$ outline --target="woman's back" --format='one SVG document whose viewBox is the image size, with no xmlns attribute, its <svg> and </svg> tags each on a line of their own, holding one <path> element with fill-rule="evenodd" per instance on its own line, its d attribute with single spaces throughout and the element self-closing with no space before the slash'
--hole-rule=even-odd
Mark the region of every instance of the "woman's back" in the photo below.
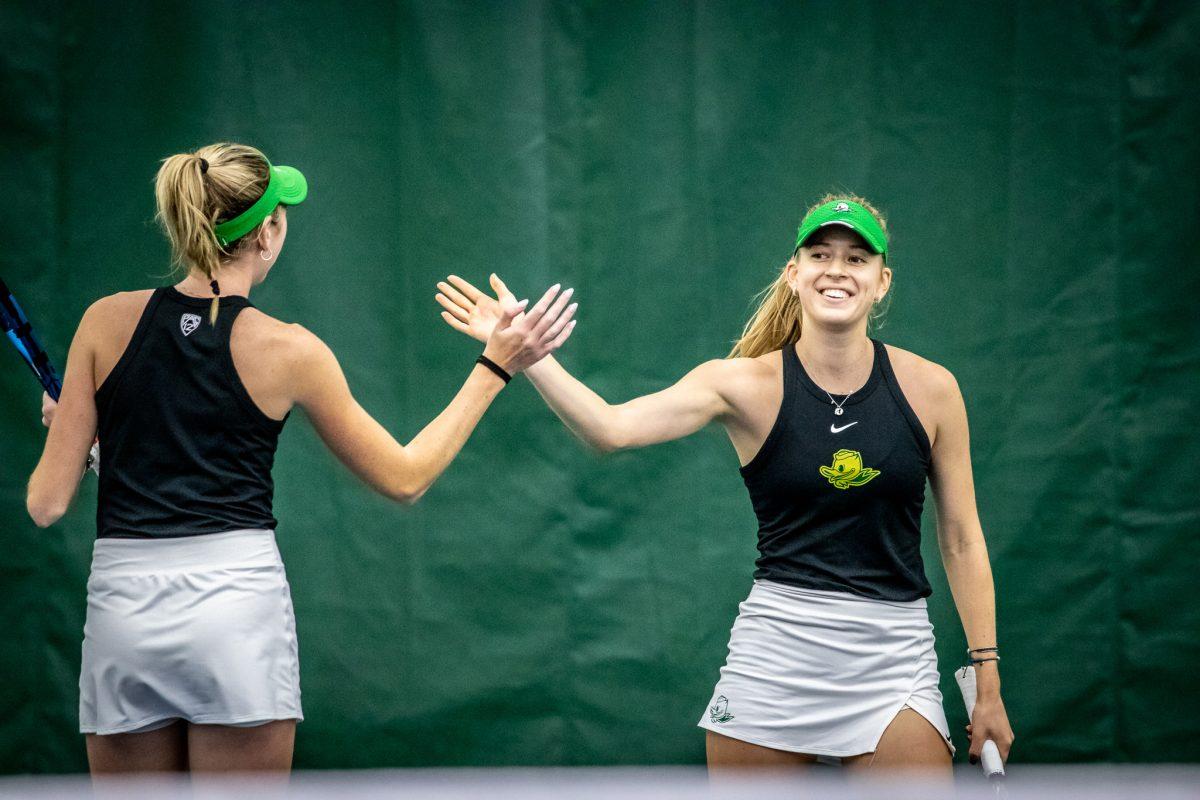
<svg viewBox="0 0 1200 800">
<path fill-rule="evenodd" d="M 207 320 L 211 299 L 189 297 L 169 287 L 148 292 L 129 293 L 108 299 L 112 323 L 97 330 L 96 353 L 98 431 L 105 463 L 101 475 L 96 531 L 99 537 L 164 537 L 187 536 L 256 528 L 273 529 L 271 468 L 283 419 L 270 418 L 255 402 L 241 376 L 255 371 L 255 363 L 236 365 L 230 342 L 237 320 L 253 306 L 244 296 L 222 297 L 215 325 Z M 252 363 L 272 354 L 263 341 L 262 326 L 252 319 L 236 328 L 237 349 Z"/>
</svg>

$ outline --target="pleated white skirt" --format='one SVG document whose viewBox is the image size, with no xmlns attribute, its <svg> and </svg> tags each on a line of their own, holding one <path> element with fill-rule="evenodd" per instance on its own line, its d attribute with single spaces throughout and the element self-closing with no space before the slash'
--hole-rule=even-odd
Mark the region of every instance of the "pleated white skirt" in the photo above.
<svg viewBox="0 0 1200 800">
<path fill-rule="evenodd" d="M 84 733 L 111 734 L 152 730 L 180 718 L 194 723 L 249 726 L 279 719 L 302 719 L 297 642 L 290 590 L 272 530 L 246 530 L 220 534 L 166 539 L 100 539 L 95 542 L 88 588 L 80 683 L 80 730 Z"/>
<path fill-rule="evenodd" d="M 879 601 L 845 593 L 810 590 L 759 579 L 741 606 L 731 634 L 728 658 L 699 726 L 729 737 L 775 749 L 821 756 L 843 757 L 873 752 L 887 727 L 903 707 L 913 708 L 936 728 L 953 754 L 940 691 L 933 632 L 924 599 L 908 602 Z"/>
</svg>

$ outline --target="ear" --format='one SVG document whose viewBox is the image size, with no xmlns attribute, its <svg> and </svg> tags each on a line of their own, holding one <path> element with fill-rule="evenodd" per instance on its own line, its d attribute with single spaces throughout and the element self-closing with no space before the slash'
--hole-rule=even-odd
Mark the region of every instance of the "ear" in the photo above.
<svg viewBox="0 0 1200 800">
<path fill-rule="evenodd" d="M 878 296 L 875 302 L 879 302 L 882 301 L 889 291 L 892 278 L 892 270 L 884 265 L 881 272 L 881 282 Z"/>
<path fill-rule="evenodd" d="M 273 241 L 277 219 L 278 210 L 274 211 L 260 224 L 256 239 L 259 251 L 273 252 Z"/>
<path fill-rule="evenodd" d="M 793 294 L 798 293 L 799 288 L 798 284 L 799 262 L 800 255 L 798 251 L 789 260 L 784 268 L 784 277 Z"/>
</svg>

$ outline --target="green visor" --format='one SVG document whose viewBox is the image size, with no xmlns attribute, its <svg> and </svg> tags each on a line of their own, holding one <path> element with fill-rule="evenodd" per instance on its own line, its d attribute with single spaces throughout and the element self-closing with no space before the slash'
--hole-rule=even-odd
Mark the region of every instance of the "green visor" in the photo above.
<svg viewBox="0 0 1200 800">
<path fill-rule="evenodd" d="M 816 208 L 803 219 L 799 228 L 796 241 L 796 248 L 801 247 L 814 232 L 823 227 L 831 225 L 842 225 L 855 231 L 866 241 L 873 251 L 882 255 L 886 262 L 888 244 L 886 235 L 874 216 L 861 204 L 847 200 L 833 200 Z"/>
<path fill-rule="evenodd" d="M 295 205 L 305 201 L 308 189 L 306 180 L 301 172 L 290 166 L 269 166 L 270 176 L 266 190 L 260 198 L 248 209 L 234 218 L 216 225 L 214 231 L 218 243 L 224 248 L 236 241 L 259 225 L 280 204 Z"/>
</svg>

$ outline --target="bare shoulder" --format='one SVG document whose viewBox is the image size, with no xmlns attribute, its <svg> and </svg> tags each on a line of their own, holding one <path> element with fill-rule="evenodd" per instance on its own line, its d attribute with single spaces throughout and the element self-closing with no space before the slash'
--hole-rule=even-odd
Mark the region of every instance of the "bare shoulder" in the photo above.
<svg viewBox="0 0 1200 800">
<path fill-rule="evenodd" d="M 713 362 L 714 386 L 740 419 L 755 414 L 761 407 L 777 411 L 782 393 L 782 359 L 780 351 L 774 351 L 755 357 L 741 357 L 721 359 Z"/>
<path fill-rule="evenodd" d="M 720 365 L 718 369 L 723 377 L 736 380 L 773 379 L 780 374 L 782 362 L 781 351 L 777 350 L 755 357 L 740 357 L 717 359 L 709 363 Z"/>
<path fill-rule="evenodd" d="M 247 308 L 239 314 L 234 324 L 231 340 L 231 348 L 234 364 L 248 392 L 266 415 L 274 419 L 281 419 L 297 402 L 301 403 L 323 388 L 344 383 L 339 366 L 331 351 L 321 339 L 302 325 L 281 321 L 255 308 Z"/>
<path fill-rule="evenodd" d="M 760 384 L 778 382 L 782 360 L 779 350 L 756 357 L 742 357 L 715 359 L 705 362 L 695 369 L 694 374 L 702 377 L 714 387 L 724 394 L 734 395 L 740 392 L 756 390 Z"/>
<path fill-rule="evenodd" d="M 888 356 L 901 391 L 925 430 L 931 445 L 936 444 L 940 432 L 946 424 L 961 416 L 963 404 L 957 382 L 952 373 L 943 366 L 902 348 L 886 345 Z"/>
<path fill-rule="evenodd" d="M 302 365 L 329 353 L 329 349 L 319 337 L 300 324 L 285 322 L 269 315 L 256 308 L 248 308 L 239 315 L 235 325 L 235 333 L 239 349 L 253 352 L 270 360 L 293 365 Z"/>
<path fill-rule="evenodd" d="M 104 329 L 119 329 L 124 327 L 135 326 L 155 290 L 147 289 L 122 292 L 102 297 L 91 304 L 85 312 L 81 324 Z"/>
<path fill-rule="evenodd" d="M 904 349 L 885 344 L 892 367 L 903 390 L 907 395 L 911 384 L 913 391 L 918 391 L 931 397 L 943 400 L 952 398 L 958 394 L 958 384 L 953 374 L 944 366 Z"/>
</svg>

